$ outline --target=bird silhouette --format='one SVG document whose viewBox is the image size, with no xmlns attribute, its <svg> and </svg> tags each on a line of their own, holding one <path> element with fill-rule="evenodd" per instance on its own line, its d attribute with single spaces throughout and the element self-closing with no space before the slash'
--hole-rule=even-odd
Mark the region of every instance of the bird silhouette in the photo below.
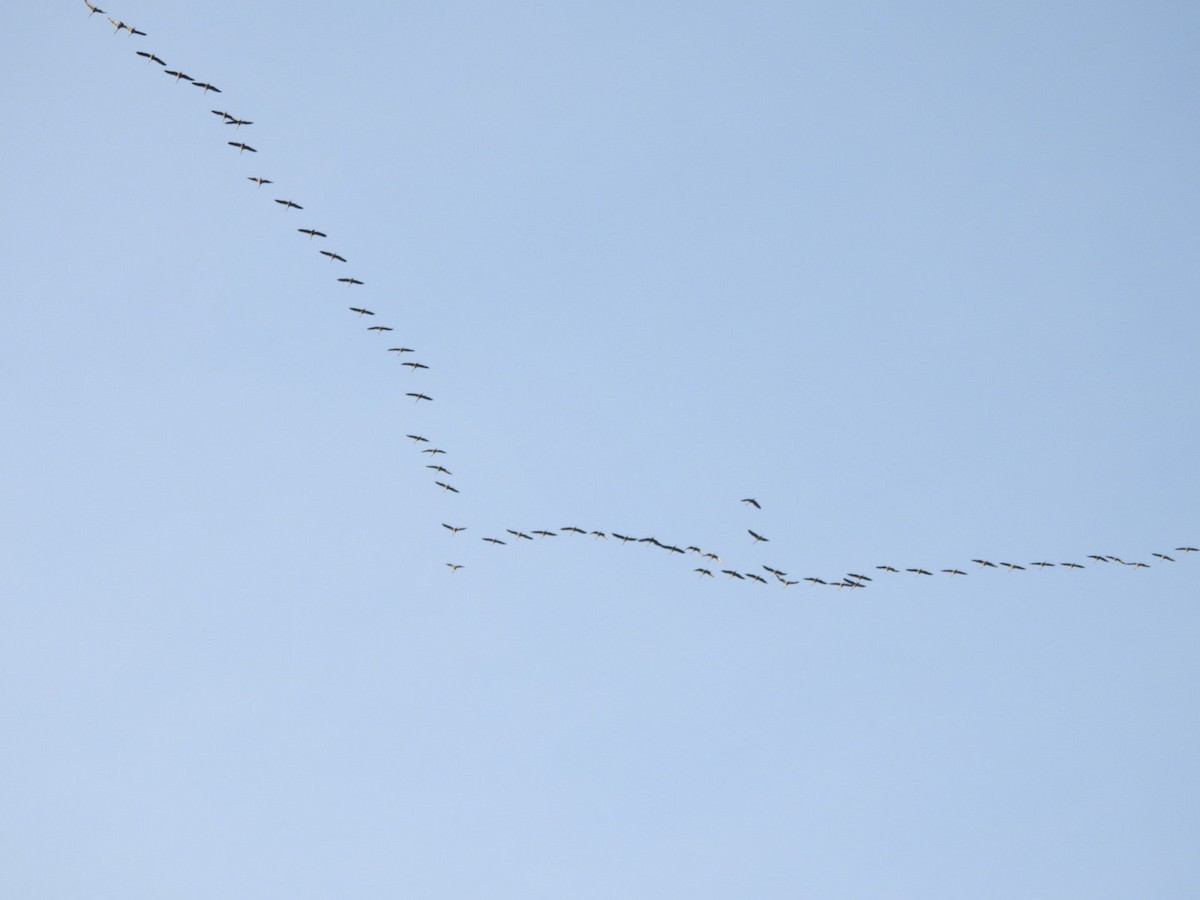
<svg viewBox="0 0 1200 900">
<path fill-rule="evenodd" d="M 435 484 L 440 487 L 444 490 L 449 492 L 460 493 L 457 489 L 450 485 L 439 481 L 435 481 Z"/>
<path fill-rule="evenodd" d="M 183 80 L 190 82 L 195 81 L 192 77 L 178 70 L 166 70 L 165 73 L 175 78 L 176 82 Z"/>
<path fill-rule="evenodd" d="M 155 55 L 155 54 L 143 51 L 136 51 L 136 54 L 146 58 L 148 64 L 151 62 L 155 62 L 165 67 L 166 63 L 160 58 Z"/>
<path fill-rule="evenodd" d="M 290 200 L 280 199 L 276 199 L 275 203 L 282 205 L 287 209 L 294 208 L 299 209 L 303 209 L 303 207 L 296 203 Z"/>
<path fill-rule="evenodd" d="M 366 315 L 374 316 L 376 314 L 374 312 L 368 309 L 355 307 L 349 307 L 348 309 L 353 312 L 357 313 L 360 317 Z"/>
<path fill-rule="evenodd" d="M 418 443 L 423 442 L 428 442 L 428 438 L 421 435 L 412 434 L 408 434 L 407 437 Z"/>
<path fill-rule="evenodd" d="M 418 362 L 406 361 L 401 364 L 407 367 L 410 367 L 411 370 L 415 372 L 419 369 L 426 369 L 430 368 L 426 365 Z"/>
<path fill-rule="evenodd" d="M 270 184 L 274 182 L 270 180 L 265 178 L 260 177 L 248 176 L 247 178 L 253 182 L 255 182 L 258 187 L 260 187 L 264 184 Z"/>
<path fill-rule="evenodd" d="M 104 14 L 105 10 L 101 9 L 93 4 L 87 0 L 82 0 L 89 9 L 89 17 L 95 13 L 99 13 Z"/>
<path fill-rule="evenodd" d="M 489 537 L 485 537 L 481 540 L 497 545 L 506 545 L 506 542 L 500 539 Z"/>
<path fill-rule="evenodd" d="M 349 286 L 365 284 L 356 278 L 344 277 L 336 279 L 339 282 L 345 283 Z"/>
<path fill-rule="evenodd" d="M 453 526 L 442 522 L 443 527 L 451 531 L 452 534 L 456 534 L 462 531 L 466 530 L 466 526 Z"/>
<path fill-rule="evenodd" d="M 202 88 L 202 92 L 206 94 L 210 91 L 216 93 L 222 93 L 221 90 L 210 83 L 193 81 L 192 85 Z"/>
<path fill-rule="evenodd" d="M 743 498 L 741 502 L 752 506 L 757 509 L 761 509 L 761 505 L 756 499 L 752 498 Z"/>
<path fill-rule="evenodd" d="M 432 398 L 422 393 L 411 392 L 407 392 L 405 396 L 410 396 L 415 398 L 415 403 L 419 403 L 421 400 L 432 401 Z"/>
<path fill-rule="evenodd" d="M 464 566 L 460 564 L 450 563 L 449 562 L 445 564 L 453 570 L 451 571 L 456 571 L 464 567 Z"/>
<path fill-rule="evenodd" d="M 755 542 L 768 542 L 769 539 L 758 534 L 752 530 L 747 529 L 749 534 L 751 535 Z"/>
<path fill-rule="evenodd" d="M 320 250 L 319 253 L 329 258 L 331 262 L 336 261 L 346 262 L 346 259 L 338 254 L 327 250 Z"/>
<path fill-rule="evenodd" d="M 246 151 L 256 153 L 256 149 L 247 144 L 240 142 L 229 141 L 228 144 L 239 149 L 239 154 Z M 280 200 L 275 202 L 281 202 Z"/>
<path fill-rule="evenodd" d="M 324 233 L 310 228 L 299 228 L 298 231 L 307 234 L 311 240 L 313 236 L 325 238 L 328 236 Z"/>
<path fill-rule="evenodd" d="M 391 328 L 393 327 L 378 325 L 373 326 L 369 326 L 367 330 L 371 330 L 376 331 L 381 333 L 385 332 L 389 332 L 395 329 Z"/>
</svg>

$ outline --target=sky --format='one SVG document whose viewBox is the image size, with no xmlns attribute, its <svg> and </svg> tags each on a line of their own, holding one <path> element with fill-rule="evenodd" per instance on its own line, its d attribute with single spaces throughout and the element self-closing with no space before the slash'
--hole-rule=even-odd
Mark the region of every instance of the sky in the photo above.
<svg viewBox="0 0 1200 900">
<path fill-rule="evenodd" d="M 546 2 L 155 4 L 63 1 L 10 9 L 0 66 L 9 89 L 0 234 L 5 260 L 0 511 L 0 894 L 25 897 L 880 898 L 1193 897 L 1200 881 L 1198 608 L 1200 547 L 1200 421 L 1196 414 L 1199 9 L 1186 3 Z M 615 533 L 714 553 L 720 561 L 611 537 Z M 871 576 L 865 590 L 826 586 L 852 572 Z M 220 88 L 207 94 L 166 68 Z"/>
</svg>

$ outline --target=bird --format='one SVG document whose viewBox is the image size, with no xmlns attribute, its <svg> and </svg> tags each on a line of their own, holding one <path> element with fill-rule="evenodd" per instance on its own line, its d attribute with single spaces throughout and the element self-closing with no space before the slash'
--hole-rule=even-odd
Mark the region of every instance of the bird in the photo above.
<svg viewBox="0 0 1200 900">
<path fill-rule="evenodd" d="M 623 543 L 631 542 L 637 540 L 630 536 L 619 534 L 612 531 L 611 536 L 619 540 Z"/>
<path fill-rule="evenodd" d="M 756 499 L 752 498 L 743 498 L 741 502 L 752 506 L 757 509 L 761 509 L 761 505 Z"/>
<path fill-rule="evenodd" d="M 225 124 L 235 125 L 235 129 L 240 127 L 243 125 L 249 125 L 254 124 L 253 121 L 246 120 L 230 117 L 226 117 Z"/>
<path fill-rule="evenodd" d="M 210 91 L 217 93 L 221 93 L 221 90 L 210 83 L 192 81 L 193 86 L 201 87 L 205 94 Z"/>
<path fill-rule="evenodd" d="M 105 10 L 101 9 L 93 4 L 88 0 L 84 0 L 85 5 L 89 8 L 89 17 L 95 13 L 99 13 L 104 14 Z"/>
<path fill-rule="evenodd" d="M 228 144 L 239 149 L 239 154 L 245 151 L 257 153 L 256 149 L 242 142 L 229 141 Z"/>
<path fill-rule="evenodd" d="M 108 21 L 114 25 L 115 29 L 114 34 L 123 29 L 129 31 L 130 36 L 137 35 L 145 36 L 145 33 L 121 21 L 108 17 Z"/>
<path fill-rule="evenodd" d="M 587 532 L 579 527 L 573 526 L 569 526 L 559 529 L 563 531 L 581 534 L 586 534 Z"/>
<path fill-rule="evenodd" d="M 923 575 L 930 576 L 933 574 L 926 570 L 919 568 L 909 568 L 905 570 L 919 575 Z"/>
<path fill-rule="evenodd" d="M 430 455 L 446 454 L 445 450 L 438 448 L 430 448 L 422 450 L 422 453 L 432 454 Z"/>
<path fill-rule="evenodd" d="M 990 567 L 996 567 L 995 563 L 991 562 L 987 560 L 979 559 L 974 559 L 971 561 L 979 564 L 981 568 Z"/>
<path fill-rule="evenodd" d="M 876 569 L 894 573 L 898 572 L 899 570 L 889 565 L 880 565 L 875 567 Z"/>
<path fill-rule="evenodd" d="M 405 396 L 411 396 L 415 398 L 415 403 L 419 403 L 421 400 L 432 401 L 433 398 L 423 394 L 424 393 L 407 392 Z"/>
<path fill-rule="evenodd" d="M 165 67 L 166 63 L 163 60 L 152 53 L 144 51 L 136 51 L 136 54 L 146 58 L 148 64 L 151 62 L 156 62 Z"/>
<path fill-rule="evenodd" d="M 719 556 L 711 552 L 707 552 L 702 555 L 703 557 L 719 563 L 721 561 Z"/>
<path fill-rule="evenodd" d="M 827 585 L 827 582 L 817 577 L 806 577 L 802 579 L 813 584 Z"/>
<path fill-rule="evenodd" d="M 389 352 L 393 352 L 398 354 L 414 352 L 412 348 L 402 347 L 393 347 L 388 349 Z"/>
<path fill-rule="evenodd" d="M 124 22 L 111 18 L 113 17 L 108 17 L 109 22 L 114 25 L 115 29 L 114 33 L 118 33 L 121 30 L 127 27 Z"/>
<path fill-rule="evenodd" d="M 389 332 L 395 329 L 391 328 L 393 327 L 378 325 L 373 326 L 369 326 L 367 330 L 373 330 L 381 333 L 385 332 Z"/>
<path fill-rule="evenodd" d="M 608 535 L 602 531 L 594 530 L 589 533 L 595 538 L 608 540 Z"/>
<path fill-rule="evenodd" d="M 967 573 L 957 569 L 943 569 L 942 572 L 953 576 L 956 575 L 966 575 Z"/>
<path fill-rule="evenodd" d="M 368 309 L 355 307 L 349 307 L 348 309 L 358 314 L 359 316 L 366 315 L 374 316 L 376 314 L 374 312 Z"/>
<path fill-rule="evenodd" d="M 451 531 L 452 534 L 456 534 L 462 531 L 466 530 L 466 526 L 453 526 L 442 522 L 443 527 Z"/>
<path fill-rule="evenodd" d="M 744 580 L 743 576 L 739 573 L 733 570 L 729 569 L 722 569 L 722 573 L 738 579 L 740 580 Z"/>
<path fill-rule="evenodd" d="M 1108 558 L 1100 555 L 1094 555 L 1090 554 L 1086 557 L 1096 561 L 1103 562 L 1109 562 Z"/>
<path fill-rule="evenodd" d="M 440 465 L 432 464 L 425 467 L 436 471 L 442 474 L 449 475 L 453 474 L 451 471 Z"/>
<path fill-rule="evenodd" d="M 450 563 L 449 562 L 445 564 L 453 570 L 451 571 L 456 571 L 464 567 L 464 566 L 460 564 Z"/>
<path fill-rule="evenodd" d="M 505 529 L 509 534 L 513 535 L 518 538 L 522 538 L 532 540 L 530 536 L 521 531 L 510 529 Z"/>
<path fill-rule="evenodd" d="M 420 435 L 412 434 L 408 434 L 407 437 L 418 443 L 423 442 L 428 442 L 428 438 Z"/>
<path fill-rule="evenodd" d="M 174 70 L 166 70 L 164 73 L 174 77 L 176 81 L 185 80 L 189 82 L 195 81 L 192 77 L 180 71 Z"/>
<path fill-rule="evenodd" d="M 533 530 L 532 534 L 533 533 L 542 537 L 547 537 L 558 536 L 555 532 L 543 529 Z"/>
<path fill-rule="evenodd" d="M 407 367 L 410 367 L 413 372 L 419 369 L 426 369 L 430 368 L 426 365 L 418 362 L 410 361 L 406 361 L 401 364 Z"/>
<path fill-rule="evenodd" d="M 706 568 L 697 568 L 693 571 L 700 573 L 701 578 L 705 576 L 711 577 L 715 577 L 712 572 L 712 571 Z"/>
<path fill-rule="evenodd" d="M 747 529 L 749 534 L 751 535 L 755 542 L 767 542 L 770 540 L 762 536 L 753 531 L 754 530 Z"/>
<path fill-rule="evenodd" d="M 211 113 L 220 117 L 227 121 L 233 117 L 229 112 L 220 110 L 212 109 Z"/>
<path fill-rule="evenodd" d="M 255 182 L 258 187 L 260 187 L 264 184 L 270 184 L 274 182 L 270 180 L 265 178 L 260 177 L 248 176 L 247 178 L 253 182 Z"/>
<path fill-rule="evenodd" d="M 324 238 L 328 236 L 324 233 L 310 228 L 299 228 L 298 231 L 309 235 L 310 241 L 314 236 L 318 236 Z"/>
<path fill-rule="evenodd" d="M 999 565 L 1007 568 L 1011 571 L 1018 571 L 1016 570 L 1024 571 L 1025 567 L 1014 563 L 1000 562 Z"/>
<path fill-rule="evenodd" d="M 754 573 L 745 573 L 747 577 L 763 584 L 768 584 L 767 580 L 761 576 Z"/>
<path fill-rule="evenodd" d="M 337 281 L 345 283 L 349 286 L 358 285 L 362 285 L 363 282 L 354 278 L 338 278 Z"/>
<path fill-rule="evenodd" d="M 443 490 L 456 493 L 460 493 L 457 489 L 445 483 L 439 481 L 435 481 L 435 484 L 443 489 Z"/>
<path fill-rule="evenodd" d="M 327 250 L 319 250 L 320 254 L 328 257 L 332 263 L 332 261 L 337 261 L 346 262 L 346 259 L 338 254 Z"/>
<path fill-rule="evenodd" d="M 500 539 L 489 537 L 485 537 L 481 540 L 497 545 L 506 545 L 506 542 Z"/>
<path fill-rule="evenodd" d="M 1175 560 L 1171 557 L 1165 554 L 1160 553 L 1152 553 L 1152 556 L 1156 557 L 1165 561 L 1175 562 Z"/>
<path fill-rule="evenodd" d="M 873 579 L 868 576 L 855 573 L 847 573 L 847 578 L 856 580 L 861 581 L 872 581 Z"/>
<path fill-rule="evenodd" d="M 282 205 L 287 209 L 294 208 L 299 209 L 303 209 L 303 207 L 296 203 L 290 200 L 280 199 L 276 199 L 275 203 Z"/>
<path fill-rule="evenodd" d="M 1053 567 L 1056 565 L 1051 562 L 1040 561 L 1030 563 L 1031 566 L 1040 567 L 1040 568 Z"/>
<path fill-rule="evenodd" d="M 1077 569 L 1081 569 L 1086 568 L 1082 565 L 1077 563 L 1069 562 L 1064 562 L 1059 564 L 1063 567 Z"/>
<path fill-rule="evenodd" d="M 784 576 L 787 574 L 764 564 L 762 568 L 772 574 L 778 576 Z"/>
<path fill-rule="evenodd" d="M 1200 552 L 1200 548 L 1192 547 L 1188 546 L 1186 547 L 1178 547 L 1174 549 L 1178 552 L 1188 553 L 1195 552 Z"/>
</svg>

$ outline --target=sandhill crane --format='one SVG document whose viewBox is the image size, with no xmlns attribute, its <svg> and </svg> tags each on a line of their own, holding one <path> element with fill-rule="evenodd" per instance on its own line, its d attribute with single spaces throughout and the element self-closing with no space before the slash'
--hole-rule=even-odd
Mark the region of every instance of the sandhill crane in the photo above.
<svg viewBox="0 0 1200 900">
<path fill-rule="evenodd" d="M 745 573 L 747 577 L 763 584 L 768 584 L 767 580 L 761 576 L 754 573 Z"/>
<path fill-rule="evenodd" d="M 706 576 L 711 577 L 715 577 L 712 571 L 706 568 L 697 568 L 693 571 L 700 573 L 701 578 L 702 577 Z"/>
<path fill-rule="evenodd" d="M 1071 562 L 1064 562 L 1059 565 L 1067 568 L 1077 569 L 1081 569 L 1085 568 L 1083 565 Z"/>
<path fill-rule="evenodd" d="M 485 537 L 481 540 L 497 545 L 506 545 L 506 542 L 500 539 L 489 537 Z"/>
<path fill-rule="evenodd" d="M 741 502 L 752 506 L 757 509 L 761 509 L 761 505 L 756 499 L 752 498 L 743 498 Z"/>
<path fill-rule="evenodd" d="M 755 542 L 769 542 L 769 539 L 766 538 L 747 528 L 749 534 L 751 535 Z"/>
<path fill-rule="evenodd" d="M 190 82 L 195 81 L 192 77 L 178 70 L 166 70 L 165 73 L 173 77 L 177 81 L 184 80 Z"/>
<path fill-rule="evenodd" d="M 99 13 L 104 14 L 105 10 L 101 9 L 93 4 L 87 0 L 82 0 L 89 9 L 89 17 L 95 13 Z"/>
<path fill-rule="evenodd" d="M 452 534 L 456 534 L 462 531 L 466 530 L 467 526 L 453 526 L 442 522 L 443 527 L 451 531 Z"/>
<path fill-rule="evenodd" d="M 589 533 L 596 539 L 608 539 L 608 534 L 598 530 L 594 530 Z"/>
<path fill-rule="evenodd" d="M 342 283 L 346 283 L 348 286 L 361 285 L 365 283 L 355 278 L 345 277 L 343 278 L 338 278 L 337 281 Z"/>
<path fill-rule="evenodd" d="M 624 543 L 632 542 L 636 540 L 635 538 L 613 532 L 611 535 L 612 537 L 617 539 Z"/>
<path fill-rule="evenodd" d="M 1174 549 L 1178 552 L 1188 553 L 1195 552 L 1200 552 L 1200 548 L 1192 547 L 1188 546 L 1186 547 L 1178 547 Z"/>
<path fill-rule="evenodd" d="M 1132 567 L 1143 568 L 1149 568 L 1151 565 L 1139 561 L 1134 562 L 1129 562 L 1124 564 Z"/>
<path fill-rule="evenodd" d="M 893 573 L 897 573 L 899 570 L 889 565 L 880 565 L 875 567 L 876 569 Z"/>
<path fill-rule="evenodd" d="M 228 144 L 239 149 L 239 154 L 246 151 L 256 153 L 256 149 L 243 142 L 239 142 L 229 141 Z"/>
<path fill-rule="evenodd" d="M 435 481 L 435 484 L 440 487 L 445 491 L 459 493 L 457 489 L 450 485 L 439 481 Z"/>
<path fill-rule="evenodd" d="M 346 262 L 347 260 L 339 254 L 325 250 L 320 250 L 319 253 L 329 258 L 331 262 L 336 261 Z"/>
<path fill-rule="evenodd" d="M 586 534 L 587 532 L 579 527 L 573 526 L 569 526 L 559 529 L 562 531 L 575 533 L 580 534 Z"/>
<path fill-rule="evenodd" d="M 148 64 L 151 62 L 155 62 L 165 67 L 167 63 L 152 53 L 144 51 L 136 51 L 136 54 L 146 58 Z"/>
<path fill-rule="evenodd" d="M 387 332 L 394 330 L 391 326 L 374 325 L 376 326 L 369 326 L 367 330 L 375 331 L 380 333 Z"/>
<path fill-rule="evenodd" d="M 247 178 L 256 184 L 260 189 L 263 184 L 270 184 L 274 182 L 270 180 L 265 178 L 260 177 L 248 176 Z"/>
<path fill-rule="evenodd" d="M 419 369 L 428 369 L 428 365 L 413 361 L 406 361 L 401 364 L 407 367 L 410 367 L 411 371 L 415 372 Z"/>
<path fill-rule="evenodd" d="M 772 574 L 778 577 L 781 577 L 787 574 L 764 564 L 762 568 Z"/>
<path fill-rule="evenodd" d="M 872 581 L 873 579 L 868 576 L 855 573 L 847 573 L 846 578 L 853 579 L 861 581 Z"/>
<path fill-rule="evenodd" d="M 303 207 L 296 203 L 290 200 L 280 199 L 275 199 L 275 203 L 282 205 L 287 209 L 295 208 L 298 209 L 303 209 Z"/>
<path fill-rule="evenodd" d="M 703 552 L 700 548 L 693 545 L 684 548 L 689 552 L 693 552 L 699 555 Z"/>
<path fill-rule="evenodd" d="M 728 569 L 721 569 L 722 573 L 738 579 L 740 580 L 744 580 L 743 576 L 739 573 L 734 570 Z"/>
<path fill-rule="evenodd" d="M 402 347 L 392 347 L 388 348 L 388 352 L 391 352 L 399 354 L 415 352 L 412 348 Z"/>
<path fill-rule="evenodd" d="M 971 561 L 979 564 L 981 568 L 992 567 L 996 567 L 996 564 L 990 561 L 981 559 L 974 559 Z"/>
<path fill-rule="evenodd" d="M 521 538 L 531 540 L 533 540 L 529 535 L 517 530 L 509 529 L 505 529 L 508 533 L 520 539 Z"/>
<path fill-rule="evenodd" d="M 412 434 L 408 434 L 407 437 L 418 443 L 423 442 L 428 442 L 428 438 L 420 435 Z"/>
<path fill-rule="evenodd" d="M 114 25 L 115 31 L 114 33 L 119 33 L 119 31 L 127 27 L 124 22 L 111 18 L 113 17 L 108 17 L 109 22 Z"/>
<path fill-rule="evenodd" d="M 909 568 L 905 571 L 911 572 L 919 576 L 921 575 L 932 576 L 933 573 L 923 569 L 919 568 Z"/>
<path fill-rule="evenodd" d="M 817 577 L 806 577 L 802 579 L 815 585 L 819 584 L 822 585 L 827 585 L 827 582 Z"/>
<path fill-rule="evenodd" d="M 1004 562 L 1000 562 L 999 565 L 1007 568 L 1011 571 L 1026 571 L 1025 567 L 1014 563 Z"/>
<path fill-rule="evenodd" d="M 800 582 L 797 580 L 789 580 L 782 578 L 778 579 L 784 587 L 789 587 L 797 584 Z"/>
<path fill-rule="evenodd" d="M 1090 554 L 1086 557 L 1096 561 L 1103 562 L 1109 562 L 1108 558 L 1104 556 L 1098 555 L 1093 555 Z"/>
<path fill-rule="evenodd" d="M 434 464 L 430 464 L 425 467 L 428 468 L 438 472 L 438 473 L 448 475 L 448 476 L 453 474 L 451 471 L 440 465 Z"/>
<path fill-rule="evenodd" d="M 711 559 L 713 561 L 718 563 L 721 561 L 719 556 L 712 552 L 708 552 L 703 554 L 703 558 Z"/>
<path fill-rule="evenodd" d="M 442 455 L 447 454 L 445 450 L 438 448 L 430 448 L 422 450 L 422 454 L 423 453 L 434 455 Z"/>
<path fill-rule="evenodd" d="M 227 121 L 232 118 L 231 114 L 226 111 L 212 109 L 211 112 L 213 114 L 223 118 L 223 120 Z"/>
<path fill-rule="evenodd" d="M 456 571 L 464 567 L 464 566 L 460 564 L 450 563 L 449 562 L 445 564 L 453 570 L 451 571 Z"/>
<path fill-rule="evenodd" d="M 968 574 L 961 570 L 955 569 L 943 569 L 942 572 L 951 576 L 960 575 L 964 576 Z"/>
<path fill-rule="evenodd" d="M 313 237 L 318 236 L 324 238 L 328 237 L 325 233 L 309 228 L 298 228 L 299 232 L 307 234 L 311 240 Z"/>
<path fill-rule="evenodd" d="M 348 309 L 353 312 L 357 313 L 360 317 L 366 315 L 374 316 L 376 314 L 374 312 L 368 309 L 355 307 L 349 307 Z"/>
<path fill-rule="evenodd" d="M 670 552 L 679 554 L 684 556 L 685 552 L 683 549 L 673 545 L 667 545 L 663 548 Z"/>
<path fill-rule="evenodd" d="M 221 90 L 210 83 L 193 81 L 192 85 L 202 88 L 202 92 L 206 94 L 207 92 L 221 93 Z"/>
<path fill-rule="evenodd" d="M 415 398 L 415 403 L 419 403 L 421 400 L 432 401 L 432 398 L 422 393 L 412 392 L 407 392 L 405 396 L 410 396 Z"/>
<path fill-rule="evenodd" d="M 547 530 L 541 529 L 533 530 L 532 534 L 538 535 L 542 537 L 549 537 L 558 536 L 555 532 Z"/>
<path fill-rule="evenodd" d="M 1162 560 L 1167 561 L 1174 562 L 1175 560 L 1171 557 L 1165 554 L 1155 552 L 1151 555 Z"/>
<path fill-rule="evenodd" d="M 1056 565 L 1051 562 L 1039 561 L 1037 562 L 1031 562 L 1030 565 L 1041 568 L 1052 567 Z"/>
<path fill-rule="evenodd" d="M 243 125 L 249 125 L 254 124 L 253 121 L 239 119 L 231 117 L 226 117 L 225 124 L 233 125 L 235 128 L 239 128 Z"/>
</svg>

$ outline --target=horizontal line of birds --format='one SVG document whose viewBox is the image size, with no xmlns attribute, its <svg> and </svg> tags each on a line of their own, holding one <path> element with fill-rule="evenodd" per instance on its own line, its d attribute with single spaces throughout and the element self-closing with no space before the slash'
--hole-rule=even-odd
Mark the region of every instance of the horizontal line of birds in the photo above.
<svg viewBox="0 0 1200 900">
<path fill-rule="evenodd" d="M 561 533 L 587 535 L 599 539 L 653 546 L 672 554 L 692 554 L 711 563 L 692 569 L 702 578 L 715 578 L 718 572 L 732 579 L 769 584 L 771 580 L 753 571 L 722 568 L 715 571 L 711 564 L 721 562 L 720 556 L 691 545 L 681 547 L 674 543 L 665 543 L 654 537 L 635 537 L 622 533 L 569 526 L 557 529 L 505 530 L 512 542 L 554 537 Z M 792 580 L 784 570 L 764 564 L 760 568 L 786 588 L 806 581 L 812 585 L 854 589 L 866 588 L 875 579 L 865 574 L 852 572 L 836 578 L 809 576 Z M 156 64 L 177 83 L 186 82 L 201 89 L 203 94 L 223 92 L 213 84 L 198 80 L 178 69 L 167 68 L 167 62 L 152 52 L 137 50 L 136 54 L 151 64 Z M 992 568 L 1019 571 L 1057 567 L 1072 569 L 1086 568 L 1083 563 L 1039 561 L 1026 565 L 978 558 L 971 561 L 982 570 Z M 1097 563 L 1149 569 L 1149 562 L 1127 561 L 1116 556 L 1096 554 L 1087 557 Z M 935 571 L 919 567 L 900 568 L 879 564 L 873 568 L 883 573 L 898 574 L 902 571 L 920 577 L 932 577 Z M 226 111 L 213 109 L 212 113 L 236 130 L 255 123 Z M 147 36 L 144 32 L 120 20 L 108 17 L 116 35 L 125 30 L 131 36 Z M 230 140 L 226 142 L 241 154 L 259 151 L 244 141 Z M 291 199 L 277 198 L 273 201 L 285 210 L 304 210 L 303 206 Z M 310 239 L 329 237 L 326 233 L 310 226 L 296 229 Z M 439 462 L 431 462 L 425 466 L 437 475 L 449 477 L 454 474 Z M 403 357 L 402 365 L 414 372 L 428 369 L 429 365 Z M 331 262 L 346 263 L 347 259 L 339 253 L 322 249 L 319 253 Z M 752 529 L 746 529 L 753 546 L 770 542 L 768 538 Z M 459 489 L 446 481 L 435 479 L 433 483 L 445 493 L 459 494 Z M 359 317 L 376 316 L 375 312 L 363 306 L 349 306 L 349 310 Z M 495 536 L 485 536 L 480 540 L 495 546 L 507 546 L 511 541 Z M 364 282 L 355 277 L 337 277 L 336 281 L 350 287 L 363 286 Z M 411 347 L 398 346 L 387 349 L 399 358 L 415 352 Z M 434 399 L 421 391 L 406 392 L 417 404 Z M 262 176 L 246 176 L 258 188 L 275 182 Z M 951 576 L 966 576 L 967 572 L 959 568 L 944 568 L 936 571 Z M 465 531 L 468 526 L 441 524 L 453 536 Z M 83 0 L 90 16 L 106 12 L 88 0 Z M 421 450 L 432 459 L 448 452 L 440 447 Z M 367 330 L 382 334 L 395 330 L 387 325 L 370 325 Z M 748 507 L 762 509 L 758 499 L 748 497 L 741 500 Z M 1152 556 L 1163 562 L 1175 562 L 1174 557 L 1156 551 Z M 1197 547 L 1181 546 L 1175 552 L 1186 554 L 1200 551 Z M 416 444 L 430 442 L 423 435 L 408 434 Z M 466 567 L 462 563 L 449 562 L 445 565 L 455 572 Z"/>
</svg>

